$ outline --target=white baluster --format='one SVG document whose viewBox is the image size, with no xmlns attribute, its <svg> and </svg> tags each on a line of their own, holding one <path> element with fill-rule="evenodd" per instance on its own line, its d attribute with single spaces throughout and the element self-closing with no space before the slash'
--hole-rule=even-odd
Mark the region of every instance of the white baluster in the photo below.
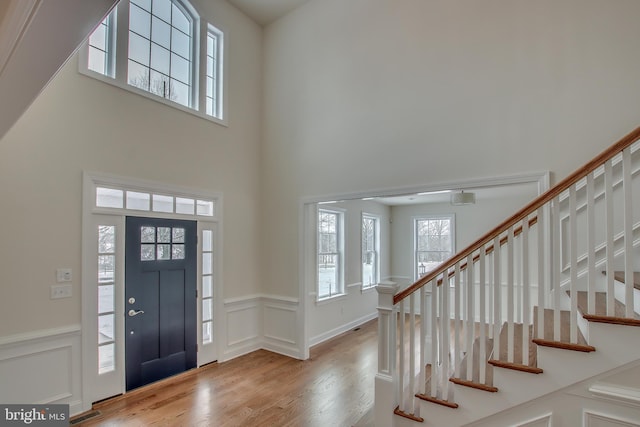
<svg viewBox="0 0 640 427">
<path fill-rule="evenodd" d="M 633 210 L 632 187 L 631 147 L 627 147 L 622 153 L 623 159 L 623 179 L 624 201 L 624 247 L 625 283 L 625 301 L 626 311 L 625 316 L 628 318 L 634 318 L 634 281 L 633 238 Z"/>
<path fill-rule="evenodd" d="M 409 338 L 409 387 L 407 397 L 409 400 L 408 409 L 410 414 L 415 414 L 415 400 L 414 396 L 416 392 L 415 387 L 415 382 L 416 366 L 415 359 L 416 347 L 415 324 L 415 291 L 409 297 Z"/>
<path fill-rule="evenodd" d="M 560 201 L 559 197 L 553 198 L 553 214 L 552 218 L 553 224 L 552 242 L 553 242 L 553 282 L 553 313 L 554 333 L 553 340 L 557 341 L 561 341 L 561 329 L 560 310 L 561 304 L 560 293 L 561 261 L 560 238 L 560 225 L 561 221 L 560 216 Z"/>
<path fill-rule="evenodd" d="M 420 345 L 420 369 L 419 392 L 426 395 L 426 367 L 428 356 L 427 340 L 426 339 L 428 331 L 427 326 L 428 310 L 427 312 L 426 286 L 420 287 L 420 310 L 421 314 L 420 319 L 420 334 L 421 338 Z"/>
<path fill-rule="evenodd" d="M 438 398 L 439 362 L 438 354 L 440 345 L 440 340 L 437 329 L 438 327 L 437 311 L 438 293 L 437 281 L 435 278 L 432 282 L 431 301 L 431 314 L 430 312 L 431 322 L 432 340 L 431 357 L 432 361 L 431 368 L 431 391 L 430 396 Z"/>
<path fill-rule="evenodd" d="M 486 382 L 486 351 L 486 288 L 486 270 L 485 262 L 486 250 L 484 246 L 480 247 L 479 260 L 479 315 L 480 319 L 479 324 L 480 329 L 479 334 L 479 383 L 484 385 Z"/>
<path fill-rule="evenodd" d="M 405 367 L 405 331 L 406 327 L 405 314 L 405 301 L 403 300 L 398 303 L 398 332 L 399 336 L 398 343 L 399 350 L 398 363 L 399 367 L 398 378 L 398 386 L 397 390 L 398 398 L 398 403 L 400 411 L 405 411 L 405 380 L 404 380 L 406 372 Z"/>
<path fill-rule="evenodd" d="M 595 218 L 594 207 L 595 203 L 594 186 L 594 179 L 593 172 L 587 175 L 586 188 L 587 196 L 587 229 L 588 265 L 588 307 L 587 309 L 589 314 L 595 314 L 596 299 L 595 270 L 596 261 L 595 256 L 595 249 L 596 245 L 595 240 Z"/>
<path fill-rule="evenodd" d="M 494 283 L 494 320 L 493 318 L 494 336 L 493 349 L 494 359 L 499 360 L 501 356 L 500 353 L 500 334 L 502 319 L 501 310 L 502 312 L 501 291 L 502 293 L 500 262 L 501 255 L 500 237 L 496 236 L 494 239 L 493 248 L 493 261 Z"/>
<path fill-rule="evenodd" d="M 459 262 L 455 264 L 454 285 L 454 346 L 455 368 L 455 377 L 460 379 L 461 358 L 462 352 L 460 343 L 461 337 L 461 306 L 460 302 L 461 294 L 461 288 L 460 277 L 461 273 L 460 268 L 460 264 Z"/>
<path fill-rule="evenodd" d="M 537 212 L 538 244 L 538 309 L 537 338 L 544 339 L 544 312 L 546 305 L 545 264 L 545 249 L 546 245 L 545 238 L 545 227 L 546 223 L 543 208 L 539 208 Z"/>
<path fill-rule="evenodd" d="M 577 250 L 577 224 L 576 189 L 575 185 L 572 185 L 569 190 L 569 205 L 570 249 L 570 301 L 571 305 L 570 316 L 570 343 L 577 343 L 577 302 L 578 298 L 577 289 L 577 263 L 578 259 Z"/>
<path fill-rule="evenodd" d="M 514 230 L 512 225 L 508 230 L 506 247 L 507 251 L 507 311 L 508 333 L 507 337 L 508 351 L 508 362 L 514 362 L 514 343 L 515 339 L 514 324 L 514 307 L 515 303 L 514 298 Z"/>
<path fill-rule="evenodd" d="M 607 288 L 607 316 L 615 316 L 614 279 L 614 240 L 613 213 L 613 189 L 612 162 L 610 160 L 605 163 L 605 193 L 606 215 L 605 223 L 606 235 L 606 266 Z"/>
<path fill-rule="evenodd" d="M 467 294 L 467 322 L 466 331 L 467 365 L 466 380 L 472 381 L 474 352 L 473 349 L 473 343 L 475 332 L 475 327 L 474 322 L 475 318 L 474 311 L 475 306 L 474 301 L 474 290 L 473 255 L 469 254 L 467 258 L 467 264 L 466 268 L 467 278 L 466 284 Z"/>
<path fill-rule="evenodd" d="M 523 325 L 522 348 L 522 365 L 529 366 L 529 346 L 530 338 L 529 334 L 530 318 L 530 311 L 531 307 L 530 302 L 530 289 L 529 266 L 529 220 L 526 216 L 523 221 L 521 238 L 522 244 L 522 277 L 523 299 L 523 313 L 522 321 Z"/>
<path fill-rule="evenodd" d="M 443 377 L 442 381 L 443 385 L 443 399 L 447 400 L 449 395 L 449 383 L 450 357 L 450 315 L 449 296 L 450 292 L 449 279 L 449 270 L 445 269 L 442 276 L 441 293 L 442 304 L 440 313 L 442 337 L 442 351 L 443 369 L 442 367 Z"/>
</svg>

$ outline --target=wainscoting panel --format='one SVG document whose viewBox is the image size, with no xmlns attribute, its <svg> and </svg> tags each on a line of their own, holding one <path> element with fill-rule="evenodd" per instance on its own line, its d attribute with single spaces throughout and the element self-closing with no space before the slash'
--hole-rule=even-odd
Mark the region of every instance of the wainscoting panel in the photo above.
<svg viewBox="0 0 640 427">
<path fill-rule="evenodd" d="M 551 414 L 547 414 L 547 415 L 542 416 L 525 422 L 521 424 L 518 424 L 518 427 L 550 427 L 552 426 L 551 419 L 552 415 Z"/>
<path fill-rule="evenodd" d="M 263 326 L 264 348 L 268 350 L 296 358 L 300 358 L 300 350 L 297 337 L 298 327 L 297 317 L 298 307 L 298 301 L 290 298 L 271 296 L 265 296 L 263 299 L 263 315 L 264 321 Z"/>
<path fill-rule="evenodd" d="M 260 327 L 262 308 L 261 296 L 256 295 L 225 301 L 226 331 L 226 346 L 224 347 L 222 362 L 262 348 Z"/>
<path fill-rule="evenodd" d="M 81 342 L 80 325 L 40 331 L 3 338 L 0 342 L 0 376 L 2 383 L 0 390 L 0 403 L 45 404 L 53 403 L 60 404 L 69 404 L 71 414 L 81 411 Z"/>
<path fill-rule="evenodd" d="M 585 411 L 584 414 L 584 427 L 640 427 L 640 425 L 638 422 L 619 418 L 618 416 L 600 413 Z"/>
</svg>

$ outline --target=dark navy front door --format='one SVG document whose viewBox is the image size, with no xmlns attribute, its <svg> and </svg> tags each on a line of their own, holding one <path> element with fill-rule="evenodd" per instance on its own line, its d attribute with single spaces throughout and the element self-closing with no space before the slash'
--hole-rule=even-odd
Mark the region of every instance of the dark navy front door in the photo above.
<svg viewBox="0 0 640 427">
<path fill-rule="evenodd" d="M 132 217 L 127 217 L 126 225 L 125 274 L 126 389 L 130 390 L 195 367 L 197 362 L 197 296 L 196 292 L 197 244 L 197 222 L 188 221 Z"/>
</svg>

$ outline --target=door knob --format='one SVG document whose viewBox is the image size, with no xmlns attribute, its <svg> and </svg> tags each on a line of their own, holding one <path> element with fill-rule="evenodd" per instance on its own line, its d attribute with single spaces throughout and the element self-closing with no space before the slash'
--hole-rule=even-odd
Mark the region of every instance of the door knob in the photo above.
<svg viewBox="0 0 640 427">
<path fill-rule="evenodd" d="M 130 311 L 129 309 L 128 315 L 131 317 L 135 316 L 139 314 L 144 314 L 144 311 L 142 310 L 135 310 L 131 309 Z"/>
</svg>

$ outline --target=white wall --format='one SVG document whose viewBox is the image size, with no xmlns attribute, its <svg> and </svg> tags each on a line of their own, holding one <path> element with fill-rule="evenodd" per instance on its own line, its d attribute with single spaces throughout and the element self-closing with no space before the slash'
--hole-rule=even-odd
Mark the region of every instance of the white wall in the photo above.
<svg viewBox="0 0 640 427">
<path fill-rule="evenodd" d="M 228 298 L 257 293 L 260 288 L 258 263 L 247 261 L 259 259 L 259 225 L 262 218 L 259 208 L 259 171 L 261 122 L 261 85 L 262 29 L 225 1 L 213 2 L 193 0 L 203 17 L 227 31 L 227 85 L 229 127 L 224 127 L 79 74 L 75 57 L 68 62 L 24 115 L 0 142 L 0 198 L 2 202 L 3 236 L 0 246 L 0 269 L 3 273 L 0 283 L 0 337 L 81 323 L 81 212 L 82 170 L 88 170 L 222 192 L 224 196 L 224 213 L 223 295 Z M 73 298 L 49 300 L 50 286 L 55 284 L 55 271 L 59 266 L 73 269 Z"/>
<path fill-rule="evenodd" d="M 263 215 L 271 220 L 263 237 L 265 291 L 294 297 L 298 291 L 298 268 L 290 260 L 298 254 L 298 199 L 316 195 L 366 192 L 371 189 L 394 188 L 545 170 L 550 170 L 557 182 L 637 126 L 640 109 L 640 58 L 638 54 L 640 30 L 633 20 L 640 12 L 640 3 L 632 0 L 547 0 L 489 0 L 478 2 L 455 0 L 313 0 L 266 28 L 264 46 L 264 132 L 261 188 Z M 281 240 L 275 249 L 267 244 L 275 239 Z"/>
<path fill-rule="evenodd" d="M 362 290 L 361 235 L 363 213 L 378 215 L 380 228 L 380 280 L 388 280 L 390 275 L 391 257 L 391 233 L 390 214 L 391 210 L 388 206 L 372 201 L 353 200 L 321 206 L 328 209 L 337 208 L 344 212 L 345 246 L 344 250 L 345 266 L 344 279 L 346 295 L 327 300 L 316 301 L 316 289 L 315 268 L 307 273 L 306 288 L 307 308 L 306 321 L 308 322 L 307 331 L 309 339 L 309 345 L 313 345 L 346 331 L 360 324 L 377 316 L 377 309 L 378 295 L 375 289 Z M 307 245 L 315 246 L 315 239 L 308 239 Z M 315 224 L 312 233 L 316 232 Z"/>
</svg>

